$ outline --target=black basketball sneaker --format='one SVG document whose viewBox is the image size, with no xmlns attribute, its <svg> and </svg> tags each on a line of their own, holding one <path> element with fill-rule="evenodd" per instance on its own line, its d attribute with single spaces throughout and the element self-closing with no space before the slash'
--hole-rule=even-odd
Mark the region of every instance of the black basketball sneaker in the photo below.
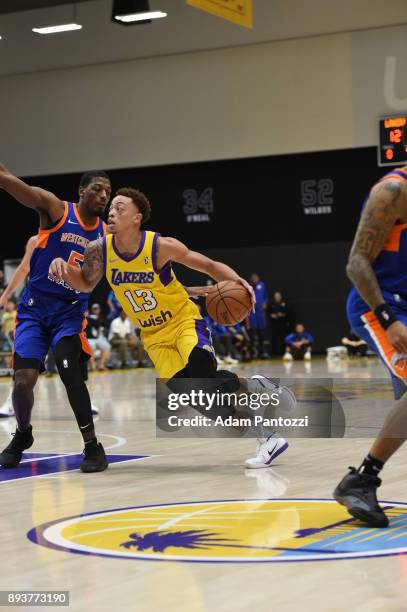
<svg viewBox="0 0 407 612">
<path fill-rule="evenodd" d="M 5 468 L 12 468 L 17 466 L 22 459 L 23 451 L 29 449 L 32 445 L 34 441 L 32 433 L 32 427 L 31 424 L 25 432 L 21 432 L 17 429 L 13 436 L 13 438 L 9 445 L 0 454 L 0 465 Z"/>
<path fill-rule="evenodd" d="M 80 467 L 81 471 L 86 473 L 90 473 L 103 471 L 108 468 L 108 463 L 106 457 L 104 449 L 101 443 L 93 442 L 85 445 L 84 453 L 85 457 Z"/>
<path fill-rule="evenodd" d="M 376 493 L 377 488 L 381 485 L 381 479 L 376 476 L 357 471 L 354 467 L 350 467 L 350 473 L 345 476 L 335 489 L 333 495 L 336 501 L 345 506 L 350 514 L 354 517 L 366 523 L 372 527 L 387 527 L 389 522 L 387 517 L 379 505 L 377 500 Z"/>
</svg>

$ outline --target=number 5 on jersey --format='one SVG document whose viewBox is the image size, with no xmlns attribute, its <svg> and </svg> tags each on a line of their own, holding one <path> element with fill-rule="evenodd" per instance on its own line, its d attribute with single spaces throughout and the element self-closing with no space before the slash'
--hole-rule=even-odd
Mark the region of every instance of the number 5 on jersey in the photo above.
<svg viewBox="0 0 407 612">
<path fill-rule="evenodd" d="M 81 265 L 83 264 L 84 258 L 84 254 L 79 253 L 73 250 L 70 255 L 68 262 L 70 265 L 78 269 L 81 269 Z"/>
</svg>

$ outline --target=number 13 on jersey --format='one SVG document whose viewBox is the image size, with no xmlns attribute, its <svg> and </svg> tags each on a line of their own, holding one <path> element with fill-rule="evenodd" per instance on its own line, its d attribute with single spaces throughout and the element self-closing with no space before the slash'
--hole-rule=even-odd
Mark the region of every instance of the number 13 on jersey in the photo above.
<svg viewBox="0 0 407 612">
<path fill-rule="evenodd" d="M 157 302 L 150 290 L 141 289 L 133 291 L 129 290 L 125 291 L 124 294 L 129 301 L 135 313 L 142 311 L 142 310 L 147 311 L 153 310 L 157 306 Z M 141 303 L 141 308 L 137 303 L 133 294 L 133 292 L 136 297 L 144 299 Z"/>
</svg>

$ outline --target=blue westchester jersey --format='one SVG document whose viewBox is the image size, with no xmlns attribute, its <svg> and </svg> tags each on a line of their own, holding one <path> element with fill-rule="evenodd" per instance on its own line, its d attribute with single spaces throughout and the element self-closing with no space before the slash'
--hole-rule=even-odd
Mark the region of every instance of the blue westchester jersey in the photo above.
<svg viewBox="0 0 407 612">
<path fill-rule="evenodd" d="M 37 243 L 30 261 L 30 280 L 20 299 L 17 312 L 15 342 L 14 350 L 16 355 L 25 359 L 34 359 L 43 364 L 47 353 L 50 347 L 54 348 L 59 340 L 66 336 L 80 335 L 83 351 L 89 355 L 91 351 L 84 333 L 86 322 L 84 314 L 88 306 L 88 293 L 78 292 L 65 283 L 54 281 L 48 274 L 50 264 L 55 258 L 60 257 L 72 265 L 79 267 L 83 264 L 85 249 L 89 243 L 104 235 L 106 227 L 100 218 L 92 227 L 85 226 L 79 215 L 76 204 L 69 202 L 65 202 L 64 215 L 54 228 L 39 231 Z"/>
<path fill-rule="evenodd" d="M 407 223 L 396 223 L 389 232 L 381 251 L 372 265 L 385 301 L 399 320 L 407 326 Z M 396 400 L 407 390 L 407 363 L 403 355 L 399 355 L 396 350 L 390 343 L 386 333 L 381 326 L 374 313 L 359 294 L 356 288 L 352 288 L 348 296 L 347 309 L 348 319 L 351 326 L 359 337 L 366 341 L 373 350 L 380 356 L 392 375 L 393 384 Z M 380 182 L 388 180 L 396 180 L 403 183 L 407 181 L 407 168 L 398 168 L 386 174 Z"/>
<path fill-rule="evenodd" d="M 79 216 L 76 204 L 69 202 L 65 202 L 65 210 L 62 218 L 54 228 L 46 230 L 40 230 L 37 244 L 33 252 L 30 262 L 30 277 L 28 288 L 33 291 L 51 295 L 58 299 L 72 301 L 76 300 L 87 301 L 89 293 L 77 292 L 63 282 L 58 283 L 50 278 L 48 272 L 50 264 L 55 258 L 60 257 L 72 265 L 79 267 L 83 263 L 85 249 L 89 243 L 104 235 L 104 222 L 99 218 L 92 228 L 85 226 Z"/>
</svg>

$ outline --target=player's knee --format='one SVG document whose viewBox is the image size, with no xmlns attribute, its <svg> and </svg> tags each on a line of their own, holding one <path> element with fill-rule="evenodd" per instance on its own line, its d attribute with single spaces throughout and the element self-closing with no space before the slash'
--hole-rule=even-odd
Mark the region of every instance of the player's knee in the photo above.
<svg viewBox="0 0 407 612">
<path fill-rule="evenodd" d="M 212 378 L 216 376 L 216 361 L 211 351 L 196 347 L 191 352 L 185 369 L 189 378 Z"/>
<path fill-rule="evenodd" d="M 58 342 L 55 348 L 55 360 L 60 377 L 65 386 L 69 385 L 70 387 L 84 384 L 83 383 L 83 373 L 81 369 L 80 359 L 81 349 L 81 345 L 79 337 L 73 336 L 74 337 L 64 338 Z"/>
<path fill-rule="evenodd" d="M 34 371 L 24 370 L 16 370 L 14 377 L 14 389 L 15 393 L 23 395 L 28 394 L 32 392 L 35 386 L 38 377 L 38 373 Z"/>
<path fill-rule="evenodd" d="M 216 373 L 216 378 L 218 382 L 222 387 L 222 391 L 226 393 L 234 393 L 238 391 L 240 387 L 240 382 L 239 378 L 235 373 L 225 370 L 218 370 Z"/>
</svg>

